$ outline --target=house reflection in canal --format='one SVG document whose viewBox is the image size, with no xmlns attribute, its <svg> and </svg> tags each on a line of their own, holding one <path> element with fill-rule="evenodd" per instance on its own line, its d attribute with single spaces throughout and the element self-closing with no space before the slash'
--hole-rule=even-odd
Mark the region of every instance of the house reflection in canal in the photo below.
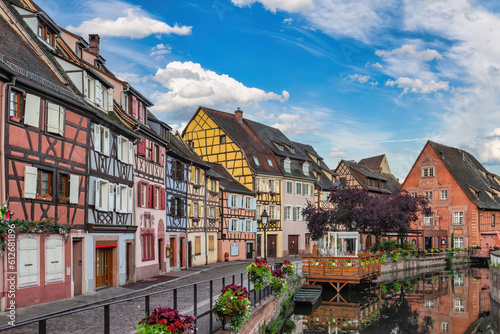
<svg viewBox="0 0 500 334">
<path fill-rule="evenodd" d="M 452 272 L 441 272 L 425 274 L 410 280 L 393 282 L 379 285 L 377 289 L 371 289 L 367 291 L 361 291 L 362 286 L 355 286 L 339 295 L 334 291 L 324 290 L 321 305 L 310 315 L 294 315 L 297 326 L 297 333 L 398 333 L 402 334 L 441 333 L 464 333 L 478 324 L 477 320 L 489 314 L 490 309 L 489 282 L 489 271 L 486 267 Z"/>
</svg>

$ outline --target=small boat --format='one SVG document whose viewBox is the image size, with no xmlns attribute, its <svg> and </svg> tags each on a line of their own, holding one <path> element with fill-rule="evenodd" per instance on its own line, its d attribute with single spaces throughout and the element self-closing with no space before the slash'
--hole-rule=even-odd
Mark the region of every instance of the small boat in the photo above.
<svg viewBox="0 0 500 334">
<path fill-rule="evenodd" d="M 298 290 L 294 297 L 294 302 L 297 304 L 308 304 L 312 305 L 316 303 L 320 298 L 322 293 L 322 286 L 320 285 L 304 285 L 303 287 Z"/>
</svg>

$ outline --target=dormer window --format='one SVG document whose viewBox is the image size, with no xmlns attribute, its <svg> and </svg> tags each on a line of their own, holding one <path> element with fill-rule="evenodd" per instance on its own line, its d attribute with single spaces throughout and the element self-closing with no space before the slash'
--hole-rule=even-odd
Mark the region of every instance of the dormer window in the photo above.
<svg viewBox="0 0 500 334">
<path fill-rule="evenodd" d="M 287 145 L 286 144 L 286 148 L 292 153 L 295 153 L 295 149 L 294 148 Z"/>
<path fill-rule="evenodd" d="M 284 167 L 285 171 L 290 173 L 291 171 L 291 163 L 290 159 L 287 158 L 284 162 Z"/>
<path fill-rule="evenodd" d="M 271 159 L 269 158 L 268 157 L 267 161 L 270 168 L 274 168 L 274 166 Z"/>
<path fill-rule="evenodd" d="M 275 146 L 281 151 L 285 150 L 284 149 L 284 146 L 274 142 Z"/>
<path fill-rule="evenodd" d="M 226 142 L 226 135 L 221 135 L 220 138 L 220 144 L 225 144 Z"/>
<path fill-rule="evenodd" d="M 253 156 L 254 163 L 255 163 L 257 167 L 260 167 L 260 163 L 257 157 L 255 156 Z"/>
<path fill-rule="evenodd" d="M 53 47 L 55 44 L 55 34 L 53 31 L 49 30 L 49 28 L 41 23 L 39 23 L 37 31 L 37 36 L 48 44 Z"/>
<path fill-rule="evenodd" d="M 309 165 L 306 161 L 303 165 L 303 171 L 304 175 L 309 175 Z"/>
</svg>

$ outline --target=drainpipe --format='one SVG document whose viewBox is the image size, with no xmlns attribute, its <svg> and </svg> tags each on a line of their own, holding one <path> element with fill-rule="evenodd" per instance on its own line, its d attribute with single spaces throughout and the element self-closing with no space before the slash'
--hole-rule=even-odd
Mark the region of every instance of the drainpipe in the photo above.
<svg viewBox="0 0 500 334">
<path fill-rule="evenodd" d="M 5 150 L 3 149 L 0 152 L 0 205 L 5 202 L 6 198 L 5 170 Z M 7 272 L 7 252 L 4 252 L 3 259 L 3 280 L 4 284 L 3 289 L 3 294 L 1 300 L 0 307 L 0 311 L 5 311 L 6 307 L 6 298 L 8 289 Z M 15 75 L 10 82 L 3 83 L 0 89 L 0 110 L 7 111 L 5 94 L 7 87 L 15 85 L 17 78 Z M 4 149 L 5 145 L 5 117 L 0 117 L 0 147 Z"/>
<path fill-rule="evenodd" d="M 205 222 L 204 226 L 205 234 L 205 247 L 206 261 L 206 265 L 208 265 L 209 264 L 208 247 L 207 223 L 208 223 L 207 211 L 208 205 L 208 193 L 207 189 L 208 177 L 207 173 L 205 173 L 205 197 L 204 201 L 205 203 L 204 210 L 205 212 L 203 213 L 205 217 Z"/>
</svg>

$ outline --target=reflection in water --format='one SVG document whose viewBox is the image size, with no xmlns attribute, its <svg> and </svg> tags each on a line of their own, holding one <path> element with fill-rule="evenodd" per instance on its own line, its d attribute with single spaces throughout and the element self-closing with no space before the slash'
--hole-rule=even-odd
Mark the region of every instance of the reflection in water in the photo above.
<svg viewBox="0 0 500 334">
<path fill-rule="evenodd" d="M 450 272 L 440 272 L 425 274 L 409 280 L 377 285 L 358 285 L 337 294 L 334 289 L 324 284 L 322 302 L 312 314 L 306 315 L 295 313 L 294 319 L 297 324 L 296 333 L 383 333 L 404 334 L 459 333 L 492 333 L 497 324 L 490 323 L 489 271 L 486 267 Z M 500 319 L 500 309 L 497 309 L 496 319 Z"/>
</svg>

